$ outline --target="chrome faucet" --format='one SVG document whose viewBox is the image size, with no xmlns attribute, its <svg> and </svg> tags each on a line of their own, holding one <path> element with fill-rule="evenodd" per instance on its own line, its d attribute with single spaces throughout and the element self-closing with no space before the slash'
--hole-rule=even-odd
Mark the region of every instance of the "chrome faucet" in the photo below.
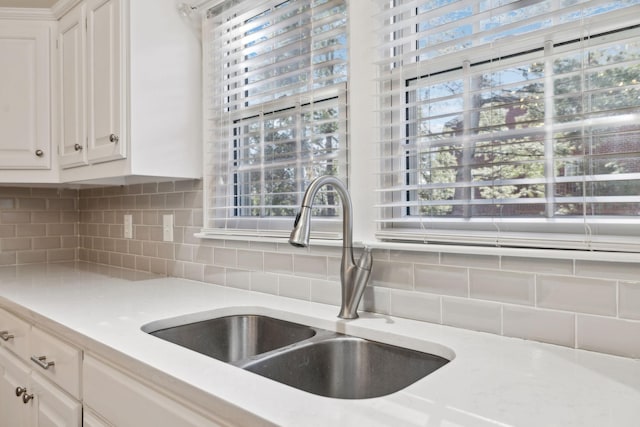
<svg viewBox="0 0 640 427">
<path fill-rule="evenodd" d="M 370 276 L 373 261 L 370 248 L 365 247 L 362 255 L 356 264 L 354 260 L 352 242 L 352 209 L 351 198 L 345 185 L 340 180 L 333 176 L 326 175 L 317 178 L 311 182 L 304 195 L 300 211 L 297 215 L 289 239 L 290 244 L 297 247 L 305 247 L 309 246 L 311 214 L 313 199 L 320 188 L 325 185 L 330 185 L 334 187 L 342 200 L 343 212 L 343 238 L 341 272 L 341 284 L 342 302 L 338 317 L 345 319 L 354 319 L 358 317 L 357 308 L 361 299 Z"/>
</svg>

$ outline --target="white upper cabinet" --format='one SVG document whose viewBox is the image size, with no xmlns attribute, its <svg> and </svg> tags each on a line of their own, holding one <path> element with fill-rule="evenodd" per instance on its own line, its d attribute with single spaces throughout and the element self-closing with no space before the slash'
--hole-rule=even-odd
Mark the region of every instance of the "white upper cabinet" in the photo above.
<svg viewBox="0 0 640 427">
<path fill-rule="evenodd" d="M 58 37 L 60 70 L 58 78 L 60 124 L 61 182 L 77 182 L 119 184 L 157 180 L 164 178 L 201 178 L 202 129 L 201 118 L 201 49 L 198 32 L 179 14 L 175 0 L 83 0 L 60 19 Z"/>
<path fill-rule="evenodd" d="M 89 117 L 88 158 L 91 163 L 123 158 L 126 156 L 125 142 L 127 138 L 121 138 L 121 91 L 123 87 L 121 83 L 121 62 L 123 54 L 120 50 L 121 22 L 120 0 L 87 0 L 87 22 L 88 59 L 87 64 Z"/>
<path fill-rule="evenodd" d="M 53 161 L 56 153 L 52 150 L 51 107 L 51 61 L 50 57 L 53 23 L 49 22 L 24 21 L 5 19 L 0 19 L 0 95 L 0 171 L 0 182 L 33 182 L 33 180 L 49 182 L 57 180 L 56 174 L 51 172 L 52 168 L 58 164 Z"/>
<path fill-rule="evenodd" d="M 58 107 L 60 116 L 59 127 L 60 132 L 59 143 L 60 165 L 64 167 L 70 167 L 87 164 L 86 146 L 87 138 L 86 125 L 85 88 L 84 69 L 86 44 L 85 35 L 85 6 L 81 5 L 72 10 L 60 20 L 58 30 L 58 51 L 59 85 Z"/>
</svg>

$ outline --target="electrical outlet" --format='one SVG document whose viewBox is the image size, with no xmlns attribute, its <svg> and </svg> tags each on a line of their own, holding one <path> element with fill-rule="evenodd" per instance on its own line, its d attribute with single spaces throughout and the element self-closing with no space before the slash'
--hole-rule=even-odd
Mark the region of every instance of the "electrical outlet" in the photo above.
<svg viewBox="0 0 640 427">
<path fill-rule="evenodd" d="M 170 215 L 163 215 L 163 241 L 170 242 L 174 241 L 173 240 L 173 215 L 169 214 Z"/>
<path fill-rule="evenodd" d="M 133 238 L 133 232 L 132 215 L 128 214 L 124 214 L 124 238 L 130 239 Z"/>
</svg>

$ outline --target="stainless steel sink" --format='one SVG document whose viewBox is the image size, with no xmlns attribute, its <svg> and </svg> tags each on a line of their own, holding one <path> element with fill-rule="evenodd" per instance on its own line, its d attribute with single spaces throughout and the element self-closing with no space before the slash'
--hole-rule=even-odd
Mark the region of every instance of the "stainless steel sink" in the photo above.
<svg viewBox="0 0 640 427">
<path fill-rule="evenodd" d="M 243 366 L 247 370 L 288 385 L 322 396 L 347 399 L 359 399 L 383 396 L 400 390 L 431 373 L 450 361 L 438 356 L 349 336 L 337 335 L 272 354 Z"/>
<path fill-rule="evenodd" d="M 234 315 L 166 328 L 148 333 L 155 336 L 225 362 L 234 362 L 245 359 L 310 338 L 315 335 L 316 331 L 306 326 L 265 316 L 253 315 Z"/>
<path fill-rule="evenodd" d="M 260 315 L 234 315 L 197 321 L 191 320 L 182 324 L 178 318 L 150 323 L 142 328 L 147 333 L 287 385 L 322 396 L 346 399 L 361 399 L 383 396 L 401 390 L 445 365 L 450 360 L 439 356 L 404 348 Z"/>
</svg>

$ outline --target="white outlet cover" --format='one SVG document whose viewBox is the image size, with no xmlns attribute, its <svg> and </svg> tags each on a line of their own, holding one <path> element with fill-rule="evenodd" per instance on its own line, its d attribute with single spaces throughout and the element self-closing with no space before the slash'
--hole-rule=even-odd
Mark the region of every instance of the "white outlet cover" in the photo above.
<svg viewBox="0 0 640 427">
<path fill-rule="evenodd" d="M 167 215 L 163 215 L 163 241 L 172 242 L 173 240 L 173 215 L 169 214 Z"/>
<path fill-rule="evenodd" d="M 128 214 L 124 214 L 124 238 L 128 238 L 129 239 L 133 238 L 133 232 L 132 215 Z"/>
</svg>

